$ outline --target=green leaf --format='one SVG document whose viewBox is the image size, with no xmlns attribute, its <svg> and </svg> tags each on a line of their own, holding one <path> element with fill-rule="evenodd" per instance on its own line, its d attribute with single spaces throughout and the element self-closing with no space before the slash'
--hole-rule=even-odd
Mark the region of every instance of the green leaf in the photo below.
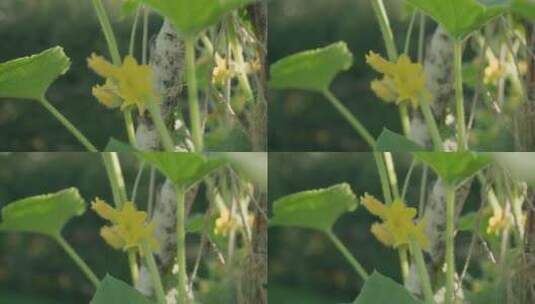
<svg viewBox="0 0 535 304">
<path fill-rule="evenodd" d="M 66 73 L 70 66 L 70 60 L 65 54 L 61 47 L 55 47 L 38 54 L 13 60 L 0 64 L 0 98 L 11 98 L 41 100 L 44 96 L 50 85 L 60 76 Z"/>
<path fill-rule="evenodd" d="M 328 188 L 301 192 L 290 195 L 277 200 L 273 204 L 273 217 L 270 222 L 271 225 L 278 226 L 289 226 L 314 229 L 326 232 L 330 231 L 340 216 L 349 211 L 354 211 L 357 207 L 358 201 L 349 184 L 343 183 Z"/>
<path fill-rule="evenodd" d="M 422 304 L 424 303 L 414 298 L 404 287 L 393 280 L 375 271 L 366 281 L 359 295 L 353 304 L 389 304 L 393 303 L 414 304 Z"/>
<path fill-rule="evenodd" d="M 137 0 L 125 0 L 121 6 L 121 18 L 124 18 L 133 15 L 136 11 L 139 8 L 140 4 Z"/>
<path fill-rule="evenodd" d="M 323 48 L 302 52 L 286 57 L 271 65 L 271 75 L 270 86 L 275 89 L 299 89 L 320 92 L 327 90 L 334 79 L 340 72 L 348 70 L 353 65 L 353 56 L 345 42 L 339 42 Z"/>
<path fill-rule="evenodd" d="M 101 282 L 90 304 L 104 304 L 117 303 L 140 304 L 150 304 L 149 300 L 143 296 L 140 292 L 133 288 L 128 284 L 109 275 L 107 275 Z"/>
<path fill-rule="evenodd" d="M 219 158 L 209 158 L 197 153 L 183 153 L 161 152 L 140 152 L 135 154 L 141 159 L 152 165 L 162 172 L 167 177 L 173 181 L 176 186 L 187 188 L 200 181 L 207 175 L 227 162 Z"/>
<path fill-rule="evenodd" d="M 464 39 L 474 31 L 479 29 L 493 18 L 504 12 L 506 8 L 504 1 L 488 0 L 482 0 L 478 1 L 474 0 L 406 0 L 411 4 L 420 9 L 431 17 L 445 28 L 453 38 L 460 40 Z"/>
<path fill-rule="evenodd" d="M 202 233 L 204 229 L 205 224 L 204 226 L 205 219 L 204 214 L 200 213 L 189 216 L 188 218 L 186 226 L 186 232 L 191 233 Z"/>
<path fill-rule="evenodd" d="M 255 1 L 256 0 L 194 0 L 139 0 L 148 5 L 164 16 L 170 18 L 181 33 L 191 36 L 197 34 L 206 28 L 215 24 L 227 13 Z"/>
<path fill-rule="evenodd" d="M 393 132 L 386 128 L 385 127 L 377 140 L 376 145 L 377 151 L 384 152 L 404 152 L 425 151 L 426 149 L 418 144 L 410 140 L 403 136 Z"/>
<path fill-rule="evenodd" d="M 1 210 L 2 220 L 0 224 L 0 231 L 8 231 L 31 232 L 48 235 L 54 237 L 58 236 L 65 225 L 72 217 L 82 215 L 86 210 L 85 202 L 76 188 L 70 188 L 51 194 L 34 196 L 15 201 L 9 204 Z"/>
<path fill-rule="evenodd" d="M 129 153 L 133 152 L 137 152 L 138 150 L 128 144 L 115 139 L 116 138 L 111 138 L 106 146 L 104 150 L 104 152 L 125 152 Z"/>
<path fill-rule="evenodd" d="M 432 168 L 437 175 L 447 184 L 451 186 L 456 186 L 490 164 L 492 160 L 489 155 L 471 152 L 416 152 L 413 153 L 415 157 Z"/>
<path fill-rule="evenodd" d="M 525 18 L 534 20 L 535 18 L 535 2 L 534 2 L 530 0 L 513 0 L 510 6 L 510 8 L 512 12 L 521 16 Z"/>
<path fill-rule="evenodd" d="M 518 180 L 526 182 L 531 185 L 535 186 L 535 152 L 526 152 L 504 153 L 497 152 L 492 154 L 500 166 L 508 170 L 511 176 Z"/>
</svg>

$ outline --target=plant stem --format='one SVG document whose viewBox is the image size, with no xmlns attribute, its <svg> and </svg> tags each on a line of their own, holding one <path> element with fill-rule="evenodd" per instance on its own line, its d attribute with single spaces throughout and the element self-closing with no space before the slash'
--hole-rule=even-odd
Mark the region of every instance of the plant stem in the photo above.
<svg viewBox="0 0 535 304">
<path fill-rule="evenodd" d="M 333 105 L 339 112 L 351 125 L 356 132 L 365 140 L 372 150 L 374 150 L 376 145 L 375 140 L 368 131 L 360 122 L 334 95 L 328 89 L 323 92 L 324 95 Z"/>
<path fill-rule="evenodd" d="M 128 54 L 134 56 L 135 50 L 135 44 L 137 31 L 139 20 L 139 16 L 142 9 L 142 8 L 140 5 L 137 10 L 135 15 L 134 20 L 132 27 L 130 36 L 129 49 Z"/>
<path fill-rule="evenodd" d="M 185 38 L 186 60 L 186 67 L 188 91 L 189 110 L 190 114 L 191 126 L 193 141 L 196 152 L 203 152 L 203 140 L 201 128 L 201 123 L 199 106 L 197 86 L 195 59 L 195 37 L 189 36 Z"/>
<path fill-rule="evenodd" d="M 398 252 L 400 261 L 400 265 L 403 282 L 405 283 L 408 281 L 410 269 L 409 265 L 407 249 L 403 247 L 399 247 Z"/>
<path fill-rule="evenodd" d="M 455 202 L 455 189 L 451 186 L 447 186 L 446 193 L 446 258 L 446 286 L 445 299 L 444 303 L 449 304 L 453 304 L 454 290 L 454 278 L 455 270 L 454 247 L 454 224 Z"/>
<path fill-rule="evenodd" d="M 177 223 L 177 258 L 179 270 L 178 277 L 178 304 L 187 304 L 187 296 L 186 294 L 187 290 L 186 286 L 187 282 L 187 272 L 186 267 L 185 246 L 186 246 L 185 239 L 185 189 L 181 187 L 176 187 L 177 199 L 177 209 L 176 213 Z"/>
<path fill-rule="evenodd" d="M 147 103 L 147 107 L 150 113 L 157 130 L 159 134 L 164 147 L 166 152 L 174 152 L 174 144 L 170 134 L 163 120 L 160 108 L 153 99 L 149 98 Z"/>
<path fill-rule="evenodd" d="M 430 278 L 427 270 L 423 255 L 421 248 L 415 238 L 412 235 L 409 239 L 410 243 L 410 248 L 414 259 L 416 263 L 417 268 L 420 279 L 420 284 L 422 289 L 424 293 L 425 303 L 428 304 L 434 304 L 434 297 L 432 289 L 430 282 Z"/>
<path fill-rule="evenodd" d="M 79 130 L 62 114 L 51 104 L 43 97 L 40 102 L 54 117 L 62 123 L 65 128 L 71 132 L 88 151 L 93 152 L 98 152 L 98 150 Z"/>
<path fill-rule="evenodd" d="M 457 127 L 458 151 L 464 151 L 467 149 L 466 144 L 466 125 L 465 120 L 464 101 L 464 97 L 462 79 L 462 42 L 456 41 L 454 43 L 454 66 L 455 88 L 456 103 Z"/>
<path fill-rule="evenodd" d="M 372 0 L 372 6 L 375 14 L 379 23 L 382 34 L 385 44 L 389 60 L 396 60 L 398 56 L 397 48 L 396 47 L 394 37 L 386 11 L 382 0 Z"/>
<path fill-rule="evenodd" d="M 101 154 L 107 171 L 108 177 L 112 190 L 114 197 L 114 203 L 117 208 L 121 208 L 124 202 L 128 201 L 124 179 L 122 172 L 121 166 L 116 152 L 103 152 Z"/>
<path fill-rule="evenodd" d="M 129 142 L 133 147 L 137 147 L 137 142 L 135 133 L 135 129 L 132 117 L 132 114 L 131 109 L 125 109 L 123 112 L 125 123 L 125 125 L 129 141 Z"/>
<path fill-rule="evenodd" d="M 121 59 L 118 47 L 114 33 L 109 19 L 103 4 L 101 0 L 92 0 L 93 5 L 96 12 L 103 32 L 106 40 L 111 58 L 114 65 L 118 65 L 121 63 Z"/>
<path fill-rule="evenodd" d="M 336 247 L 353 267 L 363 280 L 366 281 L 369 275 L 368 274 L 363 267 L 349 251 L 343 244 L 336 236 L 332 231 L 327 231 L 326 233 L 329 238 L 334 244 Z"/>
<path fill-rule="evenodd" d="M 436 151 L 443 151 L 442 141 L 437 125 L 428 102 L 423 96 L 420 100 L 420 106 L 433 143 L 434 149 Z"/>
<path fill-rule="evenodd" d="M 392 203 L 392 196 L 388 181 L 388 179 L 386 167 L 383 156 L 384 155 L 380 152 L 373 152 L 373 155 L 375 160 L 379 175 L 383 194 L 386 204 L 389 205 Z"/>
<path fill-rule="evenodd" d="M 90 268 L 76 252 L 61 235 L 57 235 L 54 239 L 55 239 L 76 264 L 94 286 L 98 288 L 100 281 L 93 271 Z"/>
<path fill-rule="evenodd" d="M 147 242 L 144 243 L 142 247 L 143 255 L 145 259 L 147 265 L 154 285 L 154 290 L 156 295 L 157 303 L 160 304 L 166 304 L 165 292 L 163 286 L 159 272 L 153 255 L 151 251 Z"/>
<path fill-rule="evenodd" d="M 135 286 L 139 278 L 139 270 L 137 262 L 136 253 L 135 251 L 131 250 L 128 251 L 129 266 L 131 273 L 132 281 L 132 285 Z"/>
<path fill-rule="evenodd" d="M 392 158 L 392 154 L 389 152 L 384 152 L 384 157 L 386 168 L 387 170 L 389 183 L 392 190 L 394 200 L 395 199 L 399 199 L 400 197 L 399 193 L 397 175 L 395 171 L 394 163 Z"/>
<path fill-rule="evenodd" d="M 400 118 L 404 135 L 409 137 L 411 129 L 410 120 L 410 119 L 407 106 L 403 104 L 399 106 L 399 110 Z"/>
<path fill-rule="evenodd" d="M 150 12 L 148 7 L 144 7 L 143 18 L 143 26 L 142 47 L 142 62 L 143 64 L 147 64 L 148 58 L 148 54 L 147 56 L 148 50 L 148 30 L 149 16 L 149 12 Z"/>
</svg>

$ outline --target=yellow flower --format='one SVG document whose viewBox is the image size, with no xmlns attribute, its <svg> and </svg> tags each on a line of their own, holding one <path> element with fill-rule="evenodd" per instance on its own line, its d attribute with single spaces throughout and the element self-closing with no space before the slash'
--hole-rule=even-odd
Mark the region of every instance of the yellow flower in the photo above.
<svg viewBox="0 0 535 304">
<path fill-rule="evenodd" d="M 508 220 L 507 215 L 502 208 L 498 206 L 498 208 L 493 208 L 493 215 L 489 220 L 489 222 L 486 231 L 489 234 L 499 235 L 500 232 L 505 229 L 508 225 Z"/>
<path fill-rule="evenodd" d="M 395 248 L 404 245 L 408 245 L 410 236 L 414 237 L 422 249 L 429 250 L 430 244 L 428 239 L 424 232 L 425 226 L 425 219 L 415 224 L 414 219 L 417 213 L 416 209 L 407 207 L 404 203 L 399 200 L 394 201 L 389 207 L 385 205 L 372 196 L 365 194 L 361 201 L 368 211 L 382 219 L 382 223 L 374 223 L 371 228 L 372 234 L 381 242 L 387 246 L 391 246 Z"/>
<path fill-rule="evenodd" d="M 212 80 L 212 82 L 216 85 L 224 85 L 228 79 L 232 78 L 232 72 L 228 66 L 227 64 L 227 60 L 226 59 L 221 57 L 217 52 L 215 55 L 215 61 L 216 65 L 213 71 Z"/>
<path fill-rule="evenodd" d="M 100 76 L 106 78 L 106 84 L 103 86 L 97 86 L 93 88 L 93 93 L 99 100 L 102 103 L 109 107 L 115 107 L 120 105 L 122 110 L 131 106 L 137 106 L 140 113 L 144 113 L 145 109 L 145 104 L 149 99 L 158 100 L 158 96 L 155 92 L 152 83 L 152 69 L 147 65 L 139 65 L 134 57 L 129 55 L 124 60 L 121 66 L 115 66 L 101 57 L 94 54 L 88 59 L 88 66 L 96 72 Z M 120 103 L 116 99 L 112 99 L 112 93 L 123 99 Z"/>
<path fill-rule="evenodd" d="M 107 79 L 105 84 L 102 86 L 98 85 L 94 86 L 92 90 L 92 94 L 96 97 L 98 101 L 107 107 L 111 109 L 121 106 L 122 102 L 122 98 L 118 94 L 118 90 L 117 86 L 113 84 L 112 80 Z"/>
<path fill-rule="evenodd" d="M 138 211 L 132 202 L 125 202 L 120 210 L 111 207 L 103 200 L 96 198 L 92 204 L 92 208 L 98 215 L 112 223 L 112 226 L 106 226 L 102 227 L 100 234 L 105 241 L 112 247 L 116 249 L 122 249 L 126 251 L 130 249 L 139 249 L 146 241 L 150 248 L 154 251 L 159 250 L 159 244 L 154 235 L 155 227 L 153 223 L 146 223 L 147 213 L 143 211 Z"/>
<path fill-rule="evenodd" d="M 505 71 L 504 67 L 497 59 L 493 58 L 494 59 L 490 60 L 489 65 L 485 68 L 484 73 L 484 83 L 487 84 L 496 84 L 500 78 L 504 75 Z"/>
<path fill-rule="evenodd" d="M 242 218 L 238 216 L 233 216 L 226 207 L 220 211 L 220 216 L 215 220 L 214 234 L 223 236 L 227 236 L 233 230 L 244 226 L 243 223 Z M 253 226 L 254 220 L 254 215 L 249 214 L 247 220 L 249 227 Z"/>
<path fill-rule="evenodd" d="M 431 96 L 426 87 L 426 77 L 422 65 L 417 63 L 412 63 L 409 57 L 404 54 L 399 57 L 395 63 L 387 61 L 383 57 L 371 51 L 366 57 L 367 63 L 378 72 L 384 74 L 384 78 L 372 81 L 371 88 L 378 97 L 387 102 L 395 102 L 398 104 L 405 103 L 409 103 L 415 108 L 418 106 L 420 97 L 430 99 Z"/>
</svg>

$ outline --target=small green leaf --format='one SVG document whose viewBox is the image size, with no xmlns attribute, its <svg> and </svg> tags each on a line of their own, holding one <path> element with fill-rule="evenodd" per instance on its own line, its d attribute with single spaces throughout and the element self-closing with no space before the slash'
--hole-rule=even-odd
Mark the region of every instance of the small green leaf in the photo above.
<svg viewBox="0 0 535 304">
<path fill-rule="evenodd" d="M 164 16 L 171 19 L 180 32 L 187 35 L 195 35 L 210 26 L 215 24 L 227 13 L 233 10 L 255 1 L 255 0 L 173 0 L 139 0 L 154 9 Z"/>
<path fill-rule="evenodd" d="M 218 158 L 209 158 L 197 153 L 183 153 L 161 152 L 140 152 L 135 154 L 141 159 L 152 165 L 162 172 L 167 177 L 174 182 L 176 186 L 187 188 L 200 181 L 207 175 L 227 162 Z"/>
<path fill-rule="evenodd" d="M 271 65 L 271 75 L 270 86 L 275 89 L 299 89 L 320 92 L 327 90 L 334 79 L 340 72 L 348 70 L 353 65 L 353 56 L 345 42 L 339 42 L 323 48 L 299 53 L 286 57 Z"/>
<path fill-rule="evenodd" d="M 125 0 L 121 6 L 121 18 L 129 17 L 130 16 L 134 14 L 138 8 L 139 8 L 140 4 L 137 0 Z"/>
<path fill-rule="evenodd" d="M 104 152 L 125 152 L 129 153 L 133 152 L 137 152 L 138 150 L 128 144 L 115 139 L 116 138 L 111 138 L 106 146 L 104 150 Z"/>
<path fill-rule="evenodd" d="M 406 152 L 425 151 L 426 149 L 418 144 L 410 140 L 403 136 L 393 132 L 386 128 L 384 128 L 376 143 L 376 150 L 382 152 Z"/>
<path fill-rule="evenodd" d="M 424 303 L 414 298 L 404 287 L 393 280 L 375 271 L 366 281 L 359 295 L 353 304 L 390 304 L 394 303 L 413 304 L 422 304 Z"/>
<path fill-rule="evenodd" d="M 411 4 L 420 9 L 431 17 L 445 28 L 454 39 L 461 40 L 480 28 L 492 19 L 505 11 L 506 7 L 504 1 L 486 0 L 406 0 Z"/>
<path fill-rule="evenodd" d="M 357 207 L 358 201 L 349 184 L 343 183 L 328 188 L 301 192 L 290 195 L 277 200 L 273 204 L 273 217 L 270 222 L 271 225 L 278 226 L 289 226 L 314 229 L 326 232 L 330 231 L 340 216 L 349 211 L 354 211 Z"/>
<path fill-rule="evenodd" d="M 65 225 L 72 217 L 82 215 L 86 210 L 85 202 L 76 188 L 70 188 L 51 194 L 34 196 L 15 201 L 9 204 L 1 210 L 2 218 L 2 222 L 0 222 L 0 231 L 8 231 L 31 232 L 48 235 L 54 237 L 58 236 Z"/>
<path fill-rule="evenodd" d="M 202 233 L 204 229 L 204 223 L 205 219 L 204 214 L 199 213 L 189 216 L 188 218 L 186 226 L 186 232 L 191 233 Z"/>
<path fill-rule="evenodd" d="M 140 304 L 150 304 L 149 300 L 143 296 L 140 292 L 133 288 L 128 284 L 109 275 L 107 275 L 101 282 L 93 298 L 90 302 L 90 304 L 104 304 L 117 303 Z"/>
<path fill-rule="evenodd" d="M 451 186 L 456 186 L 475 174 L 482 169 L 490 164 L 492 159 L 488 155 L 479 153 L 469 152 L 417 152 L 413 153 L 415 157 L 432 168 L 437 175 L 447 184 Z"/>
<path fill-rule="evenodd" d="M 38 54 L 13 60 L 0 64 L 0 98 L 11 98 L 41 100 L 44 96 L 50 85 L 60 76 L 66 73 L 70 66 L 70 60 L 65 54 L 61 47 L 55 47 Z"/>
</svg>

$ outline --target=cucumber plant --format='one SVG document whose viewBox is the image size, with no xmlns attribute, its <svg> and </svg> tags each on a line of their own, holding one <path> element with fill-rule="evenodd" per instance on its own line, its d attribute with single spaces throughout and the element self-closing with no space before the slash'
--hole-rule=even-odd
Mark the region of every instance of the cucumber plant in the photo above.
<svg viewBox="0 0 535 304">
<path fill-rule="evenodd" d="M 113 152 L 103 152 L 102 157 L 113 199 L 107 201 L 98 197 L 92 199 L 90 209 L 107 223 L 101 227 L 94 227 L 94 233 L 99 234 L 105 242 L 114 249 L 123 252 L 129 266 L 131 277 L 128 283 L 118 279 L 111 274 L 98 273 L 84 260 L 63 236 L 66 224 L 87 212 L 88 204 L 75 187 L 56 192 L 23 198 L 7 204 L 1 211 L 0 233 L 31 233 L 47 236 L 61 247 L 93 286 L 94 293 L 91 303 L 182 303 L 213 303 L 215 296 L 220 303 L 251 303 L 252 299 L 259 303 L 267 303 L 264 290 L 265 282 L 250 279 L 262 275 L 262 265 L 267 265 L 265 252 L 259 252 L 256 243 L 265 238 L 266 230 L 264 215 L 258 212 L 266 187 L 262 178 L 264 166 L 251 166 L 251 159 L 238 154 L 212 154 L 208 156 L 196 153 L 141 152 L 121 155 L 140 165 L 131 193 L 127 193 L 118 154 Z M 136 194 L 141 186 L 143 172 L 151 168 L 159 172 L 171 181 L 168 190 L 164 184 L 158 194 L 153 179 L 146 179 L 150 197 L 145 205 Z M 195 199 L 200 195 L 201 183 L 206 193 L 206 205 Z M 169 199 L 169 194 L 175 195 L 175 200 Z M 260 154 L 252 160 L 259 161 Z M 186 242 L 187 235 L 191 240 Z"/>
<path fill-rule="evenodd" d="M 383 189 L 387 188 L 391 194 L 376 198 L 366 193 L 367 189 L 356 189 L 348 183 L 286 195 L 272 202 L 271 227 L 296 228 L 312 230 L 322 234 L 351 266 L 363 286 L 353 302 L 358 304 L 403 303 L 528 303 L 534 297 L 531 291 L 513 286 L 528 276 L 524 268 L 532 255 L 525 246 L 525 242 L 532 233 L 530 226 L 533 200 L 533 153 L 518 154 L 512 153 L 433 152 L 412 152 L 409 159 L 411 164 L 403 181 L 403 188 L 391 181 L 397 181 L 397 173 L 392 165 Z M 398 251 L 400 272 L 402 279 L 401 284 L 373 269 L 381 266 L 361 264 L 351 250 L 367 247 L 359 242 L 348 247 L 336 235 L 334 225 L 341 216 L 356 212 L 368 212 L 378 220 L 370 226 L 370 233 L 383 245 Z M 429 190 L 425 173 L 420 181 L 410 176 L 416 167 L 428 168 L 436 179 Z M 463 210 L 469 191 L 481 191 L 476 209 Z M 408 187 L 420 188 L 420 203 L 411 202 L 407 194 Z M 469 249 L 456 247 L 455 237 L 461 233 L 467 235 Z M 488 252 L 475 259 L 475 246 L 480 243 Z M 407 161 L 406 155 L 394 154 L 397 159 Z M 529 282 L 521 283 L 524 288 Z"/>
<path fill-rule="evenodd" d="M 264 80 L 264 65 L 267 19 L 265 3 L 252 0 L 191 1 L 166 1 L 120 0 L 121 16 L 131 16 L 132 30 L 128 46 L 118 45 L 107 8 L 101 0 L 91 0 L 108 48 L 108 55 L 92 54 L 88 59 L 88 67 L 105 79 L 90 90 L 100 105 L 113 110 L 122 112 L 129 145 L 140 150 L 190 151 L 223 150 L 265 151 L 266 107 Z M 88 151 L 112 150 L 118 146 L 97 147 L 46 98 L 46 91 L 55 79 L 68 72 L 70 60 L 61 47 L 57 46 L 34 55 L 11 60 L 0 64 L 0 98 L 37 101 L 67 128 Z M 149 45 L 148 23 L 153 11 L 163 22 L 160 33 L 156 35 L 153 44 Z M 181 92 L 185 83 L 188 89 L 187 94 Z M 141 23 L 143 27 L 142 35 L 137 34 Z M 128 53 L 122 53 L 121 49 L 128 49 Z"/>
</svg>

